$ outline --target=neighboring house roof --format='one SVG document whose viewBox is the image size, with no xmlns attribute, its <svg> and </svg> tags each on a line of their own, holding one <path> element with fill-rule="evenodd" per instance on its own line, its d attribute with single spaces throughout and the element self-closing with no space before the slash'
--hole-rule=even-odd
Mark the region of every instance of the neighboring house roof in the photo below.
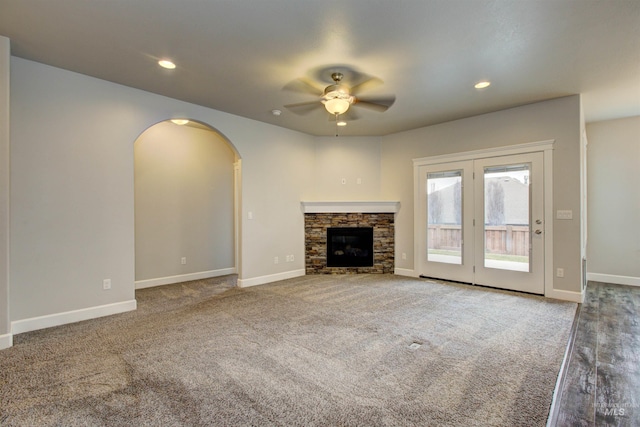
<svg viewBox="0 0 640 427">
<path fill-rule="evenodd" d="M 505 224 L 516 225 L 525 225 L 529 224 L 529 185 L 525 184 L 517 179 L 506 177 L 486 178 L 485 193 L 485 201 L 488 197 L 487 193 L 490 186 L 490 182 L 494 182 L 501 186 L 504 192 L 504 220 Z M 446 224 L 455 224 L 459 222 L 456 212 L 455 204 L 456 184 L 454 184 L 436 191 L 430 194 L 438 194 L 442 208 L 439 223 Z M 485 214 L 485 222 L 487 222 L 486 212 Z"/>
</svg>

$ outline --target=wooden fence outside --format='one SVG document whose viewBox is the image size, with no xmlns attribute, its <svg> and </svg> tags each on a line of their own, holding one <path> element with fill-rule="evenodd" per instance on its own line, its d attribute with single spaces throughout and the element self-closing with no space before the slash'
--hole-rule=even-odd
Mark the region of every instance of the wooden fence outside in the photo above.
<svg viewBox="0 0 640 427">
<path fill-rule="evenodd" d="M 530 231 L 528 226 L 515 226 L 508 225 L 504 226 L 485 226 L 485 242 L 487 252 L 497 254 L 504 254 L 525 256 L 529 256 L 529 245 Z M 428 249 L 457 250 L 461 247 L 461 226 L 457 225 L 428 225 Z"/>
</svg>

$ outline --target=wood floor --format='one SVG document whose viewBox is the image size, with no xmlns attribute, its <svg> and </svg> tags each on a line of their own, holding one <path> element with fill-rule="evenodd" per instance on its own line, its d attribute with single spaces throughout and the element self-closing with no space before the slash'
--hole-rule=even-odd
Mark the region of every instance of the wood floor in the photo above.
<svg viewBox="0 0 640 427">
<path fill-rule="evenodd" d="M 640 426 L 640 287 L 623 286 L 590 281 L 587 287 L 584 303 L 580 310 L 575 338 L 566 369 L 564 380 L 561 386 L 556 411 L 549 424 L 553 426 Z"/>
</svg>

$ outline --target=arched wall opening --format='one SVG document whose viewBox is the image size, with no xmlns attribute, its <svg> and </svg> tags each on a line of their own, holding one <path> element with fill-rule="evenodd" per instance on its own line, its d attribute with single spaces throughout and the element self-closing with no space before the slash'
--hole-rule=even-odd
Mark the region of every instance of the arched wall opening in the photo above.
<svg viewBox="0 0 640 427">
<path fill-rule="evenodd" d="M 193 120 L 181 126 L 167 120 L 151 126 L 138 137 L 134 144 L 135 280 L 137 289 L 236 273 L 239 271 L 239 232 L 238 225 L 240 181 L 240 157 L 231 143 L 219 132 L 209 125 Z"/>
</svg>

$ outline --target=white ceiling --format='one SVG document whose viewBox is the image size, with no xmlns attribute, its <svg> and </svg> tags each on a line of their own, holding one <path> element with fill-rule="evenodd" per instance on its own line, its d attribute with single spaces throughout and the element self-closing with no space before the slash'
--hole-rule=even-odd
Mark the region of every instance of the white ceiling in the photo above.
<svg viewBox="0 0 640 427">
<path fill-rule="evenodd" d="M 352 82 L 364 74 L 381 78 L 385 83 L 364 93 L 370 96 L 396 94 L 396 103 L 385 113 L 354 107 L 360 117 L 339 130 L 341 135 L 383 135 L 581 92 L 587 122 L 640 114 L 640 0 L 628 0 L 259 0 L 0 0 L 0 35 L 10 37 L 13 55 L 314 135 L 334 135 L 335 127 L 321 108 L 307 115 L 297 115 L 282 106 L 314 99 L 312 95 L 284 89 L 298 78 L 324 79 L 320 86 L 329 85 L 331 70 L 342 70 Z M 157 67 L 156 60 L 167 57 L 177 63 L 177 69 L 169 71 Z M 481 92 L 473 88 L 475 82 L 488 78 L 493 84 Z M 273 109 L 284 110 L 279 118 L 270 114 Z"/>
</svg>

